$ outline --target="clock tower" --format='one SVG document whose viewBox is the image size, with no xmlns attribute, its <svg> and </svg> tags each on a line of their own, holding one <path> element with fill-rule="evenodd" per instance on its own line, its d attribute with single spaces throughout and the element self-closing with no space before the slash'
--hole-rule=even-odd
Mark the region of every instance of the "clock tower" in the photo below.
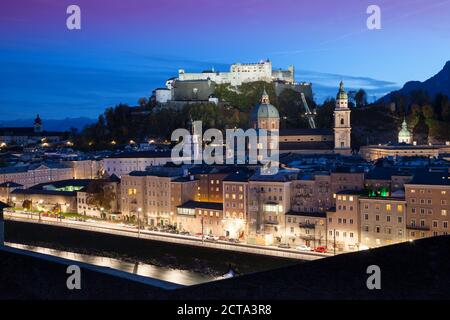
<svg viewBox="0 0 450 320">
<path fill-rule="evenodd" d="M 339 91 L 336 97 L 336 105 L 334 113 L 334 135 L 335 145 L 334 147 L 335 153 L 350 155 L 351 153 L 351 135 L 350 110 L 348 107 L 348 96 L 344 88 L 342 80 L 340 84 Z"/>
</svg>

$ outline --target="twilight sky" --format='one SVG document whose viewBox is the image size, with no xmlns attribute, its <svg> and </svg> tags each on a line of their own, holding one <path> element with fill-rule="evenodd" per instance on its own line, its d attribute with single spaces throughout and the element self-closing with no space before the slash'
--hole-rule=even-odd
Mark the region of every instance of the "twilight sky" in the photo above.
<svg viewBox="0 0 450 320">
<path fill-rule="evenodd" d="M 255 62 L 265 58 L 271 59 L 275 67 L 295 66 L 297 81 L 311 81 L 318 101 L 334 94 L 341 79 L 351 88 L 366 88 L 371 98 L 388 92 L 411 80 L 425 80 L 439 71 L 450 57 L 450 0 L 211 0 L 15 0 L 0 2 L 0 120 L 29 119 L 39 112 L 44 119 L 86 116 L 95 119 L 106 107 L 121 103 L 135 104 L 140 96 L 149 96 L 153 88 L 163 86 L 165 79 L 177 75 L 177 70 L 198 71 L 214 66 L 218 70 L 227 70 L 230 63 L 237 62 Z M 69 31 L 66 27 L 66 7 L 74 3 L 81 7 L 82 30 Z M 382 30 L 368 30 L 366 26 L 366 7 L 371 4 L 380 5 L 382 15 Z"/>
</svg>

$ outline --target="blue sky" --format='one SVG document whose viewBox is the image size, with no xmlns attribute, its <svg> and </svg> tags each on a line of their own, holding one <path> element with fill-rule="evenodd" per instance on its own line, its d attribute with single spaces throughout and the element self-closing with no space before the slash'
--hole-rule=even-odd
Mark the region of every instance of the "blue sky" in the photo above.
<svg viewBox="0 0 450 320">
<path fill-rule="evenodd" d="M 295 65 L 297 81 L 312 81 L 315 97 L 319 102 L 335 93 L 340 79 L 345 82 L 348 89 L 367 89 L 370 98 L 377 97 L 399 87 L 408 80 L 425 80 L 439 71 L 450 57 L 450 0 L 376 0 L 382 11 L 382 30 L 370 30 L 366 28 L 366 7 L 374 1 L 358 0 L 333 1 L 321 0 L 310 1 L 302 0 L 119 0 L 75 1 L 82 9 L 82 31 L 68 31 L 65 26 L 66 7 L 74 1 L 58 0 L 17 0 L 1 3 L 0 21 L 0 120 L 31 118 L 38 112 L 45 118 L 85 117 L 96 118 L 106 107 L 122 103 L 135 104 L 140 96 L 149 96 L 153 88 L 162 86 L 168 77 L 175 76 L 180 68 L 194 72 L 213 67 L 225 71 L 232 62 L 251 62 L 270 57 L 275 67 L 284 68 L 291 64 Z"/>
</svg>

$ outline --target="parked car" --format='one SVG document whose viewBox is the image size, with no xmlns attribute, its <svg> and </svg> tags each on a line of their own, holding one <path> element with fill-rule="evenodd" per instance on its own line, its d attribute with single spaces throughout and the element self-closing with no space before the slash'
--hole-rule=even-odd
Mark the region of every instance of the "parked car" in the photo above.
<svg viewBox="0 0 450 320">
<path fill-rule="evenodd" d="M 326 253 L 327 251 L 326 247 L 324 246 L 318 246 L 320 247 L 316 247 L 314 250 L 315 252 L 322 253 Z"/>
<path fill-rule="evenodd" d="M 219 239 L 219 237 L 218 237 L 210 234 L 206 236 L 206 240 L 213 241 L 218 241 Z"/>
<path fill-rule="evenodd" d="M 217 240 L 222 241 L 226 241 L 229 239 L 227 237 L 223 236 L 219 236 L 219 239 Z"/>
<path fill-rule="evenodd" d="M 197 233 L 193 236 L 200 237 L 200 238 L 204 235 L 201 233 Z"/>
<path fill-rule="evenodd" d="M 238 239 L 232 238 L 227 240 L 230 242 L 233 243 L 240 243 L 240 240 Z"/>
<path fill-rule="evenodd" d="M 311 251 L 311 248 L 309 246 L 305 245 L 301 245 L 295 248 L 298 250 L 301 251 Z"/>
<path fill-rule="evenodd" d="M 187 231 L 182 231 L 178 234 L 188 236 L 191 234 Z"/>
<path fill-rule="evenodd" d="M 288 249 L 290 248 L 290 245 L 287 243 L 282 243 L 278 245 L 279 248 Z"/>
</svg>

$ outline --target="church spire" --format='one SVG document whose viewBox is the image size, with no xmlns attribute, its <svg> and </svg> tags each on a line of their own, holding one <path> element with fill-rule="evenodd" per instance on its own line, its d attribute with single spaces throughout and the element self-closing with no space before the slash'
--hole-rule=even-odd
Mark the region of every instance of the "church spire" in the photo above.
<svg viewBox="0 0 450 320">
<path fill-rule="evenodd" d="M 262 95 L 261 102 L 263 104 L 270 104 L 269 95 L 268 95 L 266 90 L 264 86 L 264 90 Z"/>
</svg>

